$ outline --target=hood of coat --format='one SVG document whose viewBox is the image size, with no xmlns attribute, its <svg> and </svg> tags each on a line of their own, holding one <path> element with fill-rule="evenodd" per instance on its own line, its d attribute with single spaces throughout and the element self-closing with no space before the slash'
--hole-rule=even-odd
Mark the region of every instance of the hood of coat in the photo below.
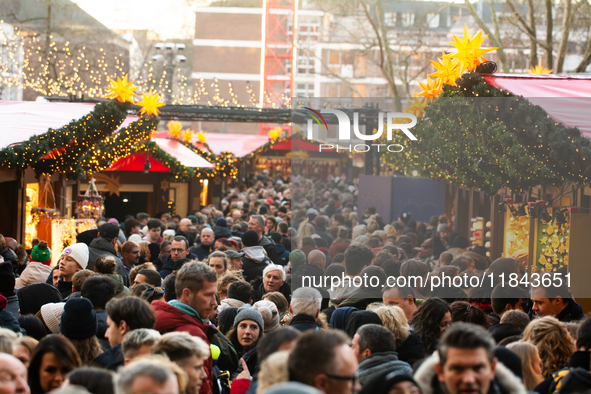
<svg viewBox="0 0 591 394">
<path fill-rule="evenodd" d="M 436 375 L 435 365 L 439 360 L 438 352 L 436 352 L 424 361 L 414 375 L 415 380 L 421 389 L 423 394 L 434 394 L 439 391 L 435 386 L 438 382 Z M 521 380 L 517 377 L 506 367 L 502 363 L 497 362 L 494 381 L 503 394 L 528 394 Z"/>
<path fill-rule="evenodd" d="M 252 246 L 250 247 L 243 247 L 242 251 L 248 259 L 250 259 L 259 263 L 263 262 L 263 261 L 267 256 L 263 247 L 261 246 Z"/>
</svg>

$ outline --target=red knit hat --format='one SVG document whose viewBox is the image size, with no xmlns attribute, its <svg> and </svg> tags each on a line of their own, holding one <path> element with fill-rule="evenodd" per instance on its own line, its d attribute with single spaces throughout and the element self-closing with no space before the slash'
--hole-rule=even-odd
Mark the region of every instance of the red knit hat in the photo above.
<svg viewBox="0 0 591 394">
<path fill-rule="evenodd" d="M 7 306 L 7 300 L 4 296 L 0 295 L 0 311 L 4 310 Z"/>
</svg>

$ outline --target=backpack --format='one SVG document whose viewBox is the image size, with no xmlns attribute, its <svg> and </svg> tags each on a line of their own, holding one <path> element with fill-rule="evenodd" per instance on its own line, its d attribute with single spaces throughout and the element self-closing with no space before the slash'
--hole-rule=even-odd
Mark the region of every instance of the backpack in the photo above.
<svg viewBox="0 0 591 394">
<path fill-rule="evenodd" d="M 551 387 L 551 393 L 564 394 L 569 393 L 586 393 L 591 391 L 591 373 L 585 369 L 579 367 L 577 368 L 567 369 L 556 372 L 553 376 L 556 374 L 556 379 L 553 379 L 553 383 Z"/>
<path fill-rule="evenodd" d="M 214 381 L 212 387 L 212 394 L 230 394 L 230 373 L 227 371 L 221 371 L 217 365 L 214 365 L 212 370 L 214 378 Z"/>
</svg>

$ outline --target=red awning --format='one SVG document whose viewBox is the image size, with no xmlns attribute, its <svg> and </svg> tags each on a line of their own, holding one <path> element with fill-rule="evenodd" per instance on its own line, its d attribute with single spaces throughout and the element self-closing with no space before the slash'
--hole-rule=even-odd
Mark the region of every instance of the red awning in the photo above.
<svg viewBox="0 0 591 394">
<path fill-rule="evenodd" d="M 291 140 L 284 141 L 273 145 L 272 150 L 283 150 L 304 151 L 318 151 L 318 145 L 314 144 L 310 142 L 299 139 L 289 139 Z"/>
<path fill-rule="evenodd" d="M 512 93 L 526 98 L 533 104 L 540 106 L 555 120 L 567 126 L 576 127 L 580 130 L 582 134 L 591 139 L 591 92 L 591 77 L 578 75 L 553 75 L 547 74 L 527 75 L 496 74 L 483 77 L 489 85 L 506 90 Z"/>
<path fill-rule="evenodd" d="M 144 171 L 146 160 L 146 153 L 143 152 L 139 153 L 134 153 L 118 160 L 107 169 L 103 171 Z M 149 171 L 152 172 L 171 172 L 171 170 L 159 161 L 155 159 L 150 155 L 150 161 L 151 167 Z"/>
</svg>

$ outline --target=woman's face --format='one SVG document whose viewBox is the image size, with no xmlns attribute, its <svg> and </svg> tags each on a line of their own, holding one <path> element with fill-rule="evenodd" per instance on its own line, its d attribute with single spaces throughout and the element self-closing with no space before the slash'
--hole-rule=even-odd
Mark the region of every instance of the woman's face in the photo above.
<svg viewBox="0 0 591 394">
<path fill-rule="evenodd" d="M 237 337 L 239 342 L 241 346 L 246 347 L 251 346 L 256 343 L 259 337 L 260 333 L 260 328 L 257 323 L 251 320 L 243 320 L 238 324 L 237 329 Z"/>
<path fill-rule="evenodd" d="M 145 261 L 147 262 L 151 261 L 151 254 L 149 249 L 147 248 L 146 247 L 145 254 Z"/>
<path fill-rule="evenodd" d="M 282 277 L 279 271 L 275 270 L 274 271 L 270 271 L 264 276 L 263 281 L 265 292 L 279 291 L 280 287 L 284 284 Z"/>
<path fill-rule="evenodd" d="M 52 390 L 60 387 L 66 378 L 66 375 L 71 371 L 70 367 L 58 359 L 53 352 L 49 352 L 43 355 L 41 362 L 39 373 L 40 386 L 44 392 L 48 392 Z"/>
<path fill-rule="evenodd" d="M 15 347 L 13 352 L 13 356 L 20 360 L 25 366 L 27 368 L 29 368 L 31 355 L 28 348 L 21 344 L 20 344 Z"/>
<path fill-rule="evenodd" d="M 446 312 L 439 324 L 439 333 L 437 337 L 439 340 L 444 333 L 451 325 L 452 321 L 450 312 Z"/>
<path fill-rule="evenodd" d="M 224 259 L 220 257 L 214 257 L 209 259 L 209 266 L 215 270 L 218 276 L 222 275 L 225 271 Z"/>
<path fill-rule="evenodd" d="M 267 220 L 266 222 L 266 226 L 268 230 L 272 230 L 274 227 L 274 225 L 272 221 L 271 220 Z"/>
</svg>

